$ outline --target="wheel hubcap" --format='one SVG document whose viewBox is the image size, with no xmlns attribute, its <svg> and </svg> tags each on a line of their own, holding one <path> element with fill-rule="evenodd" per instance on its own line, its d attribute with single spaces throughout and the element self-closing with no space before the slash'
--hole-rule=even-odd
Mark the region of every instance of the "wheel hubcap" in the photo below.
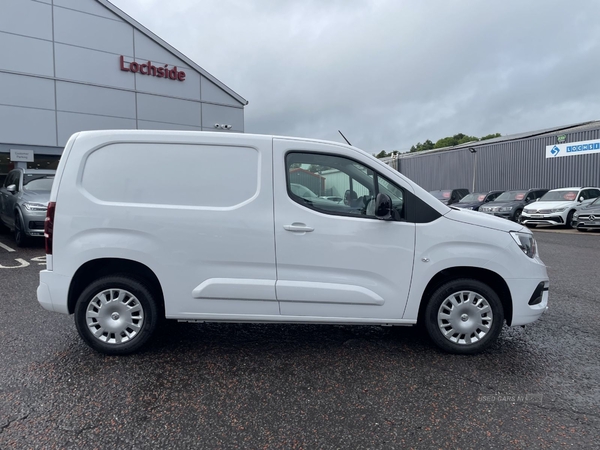
<svg viewBox="0 0 600 450">
<path fill-rule="evenodd" d="M 481 340 L 490 330 L 493 322 L 493 314 L 489 303 L 483 296 L 476 292 L 470 291 L 459 291 L 448 296 L 442 303 L 438 311 L 437 319 L 439 328 L 445 338 L 454 343 L 461 345 L 469 345 Z"/>
<path fill-rule="evenodd" d="M 95 338 L 105 343 L 112 344 L 121 344 L 129 341 L 139 334 L 144 322 L 144 311 L 140 302 L 134 295 L 127 291 L 122 289 L 109 289 L 96 294 L 89 303 L 86 312 L 86 322 L 90 331 Z"/>
</svg>

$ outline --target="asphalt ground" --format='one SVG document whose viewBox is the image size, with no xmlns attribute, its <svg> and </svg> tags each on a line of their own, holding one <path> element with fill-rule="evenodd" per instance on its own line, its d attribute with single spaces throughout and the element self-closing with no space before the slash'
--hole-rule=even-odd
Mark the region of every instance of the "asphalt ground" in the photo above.
<svg viewBox="0 0 600 450">
<path fill-rule="evenodd" d="M 599 448 L 600 426 L 600 296 L 599 277 L 600 233 L 536 230 L 541 256 L 550 269 L 550 310 L 532 326 L 504 329 L 496 345 L 476 357 L 442 354 L 418 329 L 314 325 L 173 324 L 162 330 L 144 352 L 129 357 L 106 357 L 91 350 L 79 339 L 72 318 L 43 310 L 37 303 L 35 292 L 45 253 L 41 244 L 11 253 L 0 246 L 0 449 L 278 448 Z M 0 244 L 10 248 L 16 248 L 8 235 L 0 235 Z"/>
</svg>

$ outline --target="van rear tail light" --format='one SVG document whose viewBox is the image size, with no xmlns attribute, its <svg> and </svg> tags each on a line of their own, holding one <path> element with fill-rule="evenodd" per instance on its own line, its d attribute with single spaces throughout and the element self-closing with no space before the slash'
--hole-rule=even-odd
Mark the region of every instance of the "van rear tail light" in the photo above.
<svg viewBox="0 0 600 450">
<path fill-rule="evenodd" d="M 45 250 L 47 255 L 52 255 L 53 245 L 53 224 L 54 220 L 56 203 L 54 202 L 49 202 L 46 216 L 44 224 Z"/>
</svg>

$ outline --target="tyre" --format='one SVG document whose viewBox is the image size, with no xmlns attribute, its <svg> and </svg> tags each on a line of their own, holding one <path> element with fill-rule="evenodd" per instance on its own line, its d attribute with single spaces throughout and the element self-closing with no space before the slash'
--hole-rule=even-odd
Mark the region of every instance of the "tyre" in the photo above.
<svg viewBox="0 0 600 450">
<path fill-rule="evenodd" d="M 521 213 L 522 215 L 522 209 L 517 209 L 514 214 L 513 221 L 519 223 L 520 223 Z"/>
<path fill-rule="evenodd" d="M 156 328 L 158 319 L 158 309 L 156 300 L 144 283 L 128 275 L 115 275 L 101 278 L 91 283 L 80 295 L 75 306 L 75 323 L 80 336 L 90 347 L 99 352 L 109 355 L 123 355 L 133 353 L 142 347 L 152 335 Z"/>
<path fill-rule="evenodd" d="M 573 227 L 572 223 L 574 214 L 575 212 L 574 210 L 570 210 L 568 214 L 566 220 L 565 227 L 569 229 L 572 229 Z"/>
<path fill-rule="evenodd" d="M 14 235 L 14 239 L 17 247 L 26 247 L 29 243 L 29 236 L 27 236 L 24 230 L 24 226 L 19 212 L 15 212 Z"/>
<path fill-rule="evenodd" d="M 497 338 L 501 331 L 504 320 L 504 311 L 498 295 L 487 285 L 477 280 L 464 278 L 447 282 L 435 291 L 426 307 L 424 319 L 426 328 L 430 337 L 437 346 L 448 352 L 458 354 L 474 354 L 482 351 L 491 345 Z"/>
</svg>

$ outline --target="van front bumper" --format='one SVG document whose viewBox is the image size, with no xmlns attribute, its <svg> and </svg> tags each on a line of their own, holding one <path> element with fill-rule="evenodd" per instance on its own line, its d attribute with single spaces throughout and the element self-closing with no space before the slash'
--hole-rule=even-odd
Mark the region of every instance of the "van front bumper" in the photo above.
<svg viewBox="0 0 600 450">
<path fill-rule="evenodd" d="M 549 292 L 549 280 L 521 279 L 507 279 L 513 300 L 513 310 L 511 326 L 516 326 L 525 325 L 534 322 L 539 319 L 548 308 Z"/>
</svg>

